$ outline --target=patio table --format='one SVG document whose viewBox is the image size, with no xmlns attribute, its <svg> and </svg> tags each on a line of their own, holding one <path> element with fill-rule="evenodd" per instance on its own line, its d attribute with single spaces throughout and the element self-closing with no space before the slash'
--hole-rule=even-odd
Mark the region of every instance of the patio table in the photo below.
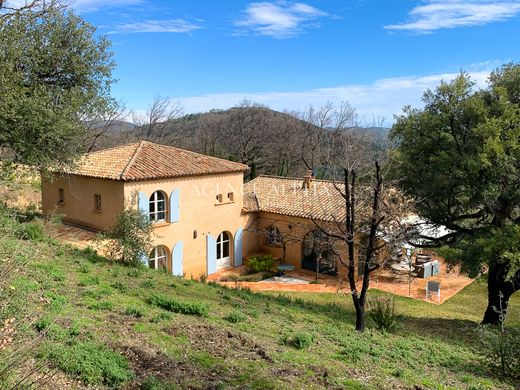
<svg viewBox="0 0 520 390">
<path fill-rule="evenodd" d="M 280 275 L 284 275 L 286 271 L 291 271 L 295 270 L 295 266 L 291 265 L 286 265 L 282 264 L 277 266 L 277 270 L 278 270 Z"/>
</svg>

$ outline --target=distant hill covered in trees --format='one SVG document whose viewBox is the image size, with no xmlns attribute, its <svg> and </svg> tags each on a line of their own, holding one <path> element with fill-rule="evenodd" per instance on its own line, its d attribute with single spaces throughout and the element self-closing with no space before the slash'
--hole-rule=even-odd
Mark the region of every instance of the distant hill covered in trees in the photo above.
<svg viewBox="0 0 520 390">
<path fill-rule="evenodd" d="M 297 113 L 281 112 L 245 102 L 239 106 L 226 110 L 214 110 L 203 113 L 181 115 L 176 107 L 170 108 L 157 102 L 145 115 L 134 119 L 134 123 L 119 120 L 91 123 L 93 140 L 90 151 L 143 139 L 247 164 L 250 168 L 249 179 L 261 174 L 284 176 L 301 176 L 309 169 L 314 170 L 318 177 L 331 178 L 330 167 L 335 157 L 346 152 L 345 148 L 357 154 L 364 153 L 367 160 L 372 160 L 378 154 L 385 153 L 389 129 L 382 127 L 362 127 L 355 125 L 355 111 L 347 105 L 336 108 L 329 106 Z"/>
</svg>

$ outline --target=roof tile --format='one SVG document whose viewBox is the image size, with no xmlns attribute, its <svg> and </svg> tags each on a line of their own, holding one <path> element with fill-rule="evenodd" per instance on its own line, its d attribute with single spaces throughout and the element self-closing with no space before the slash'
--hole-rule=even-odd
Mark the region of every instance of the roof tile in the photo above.
<svg viewBox="0 0 520 390">
<path fill-rule="evenodd" d="M 238 172 L 244 172 L 248 170 L 247 165 L 213 157 L 169 146 L 161 145 L 145 141 L 139 142 L 102 150 L 86 154 L 81 157 L 74 167 L 65 169 L 65 173 L 91 177 L 102 178 L 114 180 L 131 181 L 148 180 L 192 176 Z"/>
<path fill-rule="evenodd" d="M 341 194 L 342 184 L 323 180 L 312 180 L 309 189 L 303 189 L 303 179 L 269 176 L 260 176 L 244 185 L 244 212 L 262 211 L 285 215 L 328 221 L 345 221 L 345 214 L 344 199 Z"/>
</svg>

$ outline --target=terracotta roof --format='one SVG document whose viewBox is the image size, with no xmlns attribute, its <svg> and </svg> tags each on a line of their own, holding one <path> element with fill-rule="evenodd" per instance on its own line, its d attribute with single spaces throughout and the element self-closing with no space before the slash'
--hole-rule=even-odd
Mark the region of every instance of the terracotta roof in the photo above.
<svg viewBox="0 0 520 390">
<path fill-rule="evenodd" d="M 344 200 L 332 181 L 318 180 L 312 180 L 309 189 L 303 189 L 303 178 L 291 178 L 271 176 L 260 176 L 244 185 L 244 212 L 250 212 L 261 211 L 326 221 L 344 221 L 345 215 Z M 336 183 L 341 189 L 343 184 Z"/>
<path fill-rule="evenodd" d="M 115 180 L 132 181 L 170 178 L 239 172 L 248 170 L 247 165 L 213 157 L 169 146 L 161 145 L 145 141 L 139 142 L 102 150 L 86 154 L 81 157 L 74 167 L 61 171 L 70 174 Z"/>
</svg>

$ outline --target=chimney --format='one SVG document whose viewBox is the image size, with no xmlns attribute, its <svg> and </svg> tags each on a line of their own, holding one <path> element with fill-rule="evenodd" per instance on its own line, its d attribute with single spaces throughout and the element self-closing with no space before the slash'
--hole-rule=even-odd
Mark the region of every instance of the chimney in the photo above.
<svg viewBox="0 0 520 390">
<path fill-rule="evenodd" d="M 305 176 L 303 177 L 303 181 L 302 188 L 304 189 L 308 189 L 310 188 L 310 184 L 314 178 L 314 176 L 313 171 L 309 170 Z"/>
</svg>

